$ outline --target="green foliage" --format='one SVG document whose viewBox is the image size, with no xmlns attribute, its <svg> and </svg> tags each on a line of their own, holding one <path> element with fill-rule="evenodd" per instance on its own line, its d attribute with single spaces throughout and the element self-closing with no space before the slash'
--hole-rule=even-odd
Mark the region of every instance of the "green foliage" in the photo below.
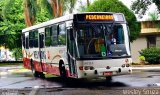
<svg viewBox="0 0 160 95">
<path fill-rule="evenodd" d="M 86 11 L 87 7 L 88 7 L 86 3 L 85 5 L 82 1 L 83 0 L 79 1 L 79 9 L 76 10 L 82 12 Z"/>
<path fill-rule="evenodd" d="M 15 48 L 11 51 L 13 51 L 13 55 L 17 61 L 19 58 L 22 58 L 22 48 Z"/>
<path fill-rule="evenodd" d="M 2 13 L 1 16 L 2 19 L 0 23 L 0 45 L 3 46 L 4 46 L 10 50 L 15 51 L 15 49 L 21 49 L 21 31 L 25 26 L 23 12 L 23 0 L 4 0 L 0 2 L 0 12 Z M 21 51 L 17 52 L 16 50 L 17 56 L 17 57 L 22 55 Z"/>
<path fill-rule="evenodd" d="M 69 0 L 69 5 L 68 10 L 69 8 L 69 13 L 72 13 L 75 6 L 77 0 Z"/>
<path fill-rule="evenodd" d="M 139 60 L 144 61 L 145 61 L 145 57 L 144 56 L 140 56 L 139 59 Z"/>
<path fill-rule="evenodd" d="M 160 48 L 159 48 L 151 47 L 153 48 L 144 49 L 139 52 L 141 56 L 144 56 L 146 61 L 150 63 L 151 64 L 156 64 L 160 63 Z"/>
<path fill-rule="evenodd" d="M 25 27 L 24 22 L 24 16 L 22 15 L 23 13 L 23 9 L 22 2 L 24 1 L 20 0 L 5 0 L 3 1 L 4 5 L 0 8 L 2 8 L 3 21 L 0 22 L 0 30 L 1 38 L 2 36 L 3 40 L 2 39 L 0 45 L 4 45 L 5 43 L 5 46 L 11 50 L 15 48 L 21 48 L 19 47 L 21 44 L 21 30 Z M 12 3 L 9 2 L 12 1 Z"/>
<path fill-rule="evenodd" d="M 149 12 L 148 16 L 149 16 L 151 21 L 155 21 L 158 20 L 159 17 L 157 12 L 155 11 L 153 12 Z"/>
<path fill-rule="evenodd" d="M 126 7 L 123 3 L 118 0 L 95 0 L 95 2 L 94 2 L 88 7 L 86 11 L 91 12 L 119 12 L 124 14 L 128 23 L 130 30 L 130 35 L 131 33 L 130 37 L 131 42 L 132 41 L 136 39 L 139 35 L 140 29 L 140 25 L 137 21 L 135 16 L 133 12 Z"/>
<path fill-rule="evenodd" d="M 52 4 L 49 4 L 48 0 L 40 0 L 36 3 L 38 3 L 38 15 L 36 17 L 38 21 L 38 22 L 42 22 L 44 21 L 39 21 L 40 18 L 45 17 L 47 17 L 45 19 L 49 18 L 47 19 L 50 20 L 48 19 L 53 19 L 54 18 L 53 11 L 51 5 Z M 47 21 L 47 20 L 43 20 L 46 21 Z M 42 20 L 42 19 L 41 18 L 41 20 Z"/>
<path fill-rule="evenodd" d="M 155 4 L 157 7 L 159 14 L 160 12 L 160 1 L 158 0 L 136 0 L 132 3 L 131 8 L 134 12 L 136 14 L 138 14 L 138 17 L 141 18 L 146 14 L 146 12 L 151 4 L 155 3 Z"/>
</svg>

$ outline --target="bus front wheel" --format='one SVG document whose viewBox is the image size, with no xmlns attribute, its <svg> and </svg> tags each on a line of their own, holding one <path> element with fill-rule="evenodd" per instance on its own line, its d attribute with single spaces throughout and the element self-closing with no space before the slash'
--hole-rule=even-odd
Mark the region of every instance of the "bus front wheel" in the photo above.
<svg viewBox="0 0 160 95">
<path fill-rule="evenodd" d="M 107 82 L 111 82 L 112 80 L 112 76 L 107 76 L 106 79 Z"/>
<path fill-rule="evenodd" d="M 111 86 L 112 84 L 112 76 L 107 76 L 106 79 L 106 86 Z"/>
</svg>

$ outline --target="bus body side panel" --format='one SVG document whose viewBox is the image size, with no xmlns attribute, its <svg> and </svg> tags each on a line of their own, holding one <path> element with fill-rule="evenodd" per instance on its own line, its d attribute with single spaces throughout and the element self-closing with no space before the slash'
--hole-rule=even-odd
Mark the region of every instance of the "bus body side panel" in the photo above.
<svg viewBox="0 0 160 95">
<path fill-rule="evenodd" d="M 31 69 L 30 63 L 30 59 L 27 58 L 23 58 L 23 64 L 26 69 Z"/>
<path fill-rule="evenodd" d="M 43 71 L 42 71 L 41 67 L 41 63 L 37 61 L 33 60 L 33 65 L 35 70 L 39 72 L 44 72 L 48 73 L 49 74 L 58 75 L 59 76 L 60 75 L 59 71 L 59 67 L 58 66 L 54 66 L 50 64 L 44 63 L 42 63 L 43 69 Z M 31 71 L 31 64 L 30 63 L 31 59 L 25 58 L 23 58 L 23 62 L 24 66 L 26 69 L 30 69 Z"/>
<path fill-rule="evenodd" d="M 62 58 L 66 59 L 64 58 L 66 58 L 66 46 L 64 46 L 58 47 L 60 46 L 52 47 L 53 46 L 45 48 L 46 59 L 44 60 L 46 60 L 44 64 L 43 62 L 43 71 L 48 73 L 51 74 L 58 75 L 59 76 L 60 75 L 59 68 L 59 63 Z M 64 64 L 66 64 L 66 61 L 62 60 L 64 61 Z M 68 76 L 68 73 L 67 74 Z"/>
</svg>

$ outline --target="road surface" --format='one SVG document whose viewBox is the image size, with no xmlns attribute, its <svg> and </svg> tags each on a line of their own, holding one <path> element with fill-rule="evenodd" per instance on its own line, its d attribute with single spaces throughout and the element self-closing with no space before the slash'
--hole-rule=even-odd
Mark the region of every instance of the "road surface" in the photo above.
<svg viewBox="0 0 160 95">
<path fill-rule="evenodd" d="M 10 93 L 9 95 L 15 95 L 11 93 L 21 93 L 25 95 L 44 95 L 44 93 L 53 93 L 56 95 L 69 95 L 69 94 L 76 95 L 83 95 L 83 93 L 88 93 L 85 95 L 109 95 L 109 92 L 114 94 L 115 95 L 141 95 L 154 95 L 153 93 L 154 91 L 155 95 L 160 95 L 160 91 L 158 87 L 160 86 L 160 74 L 158 70 L 151 70 L 151 68 L 148 72 L 145 68 L 146 71 L 140 71 L 140 69 L 137 70 L 135 69 L 132 74 L 128 75 L 116 76 L 114 76 L 112 82 L 108 84 L 107 85 L 105 79 L 89 80 L 84 80 L 68 79 L 66 83 L 62 82 L 60 78 L 58 77 L 51 77 L 46 79 L 34 78 L 29 70 L 21 69 L 23 67 L 12 68 L 14 67 L 1 67 L 0 70 L 0 88 L 0 92 L 4 92 L 0 95 L 7 95 L 6 93 Z M 138 94 L 138 91 L 142 93 Z M 19 89 L 17 90 L 12 90 L 14 89 Z M 64 93 L 68 93 L 68 94 L 64 94 Z M 53 94 L 49 94 L 47 95 L 51 95 Z M 157 89 L 159 90 L 154 90 Z"/>
</svg>

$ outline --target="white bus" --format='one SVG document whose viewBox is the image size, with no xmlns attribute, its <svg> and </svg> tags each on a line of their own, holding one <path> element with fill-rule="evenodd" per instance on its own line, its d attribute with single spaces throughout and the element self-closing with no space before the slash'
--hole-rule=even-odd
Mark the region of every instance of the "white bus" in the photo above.
<svg viewBox="0 0 160 95">
<path fill-rule="evenodd" d="M 132 72 L 131 65 L 132 62 L 130 49 L 129 32 L 128 28 L 127 23 L 123 14 L 121 13 L 99 12 L 93 12 L 89 13 L 84 13 L 72 14 L 60 17 L 40 24 L 32 26 L 22 30 L 22 41 L 23 59 L 24 67 L 33 70 L 36 77 L 44 77 L 44 72 L 56 75 L 65 78 L 69 77 L 74 78 L 89 78 L 110 77 L 115 75 L 128 74 Z"/>
</svg>

